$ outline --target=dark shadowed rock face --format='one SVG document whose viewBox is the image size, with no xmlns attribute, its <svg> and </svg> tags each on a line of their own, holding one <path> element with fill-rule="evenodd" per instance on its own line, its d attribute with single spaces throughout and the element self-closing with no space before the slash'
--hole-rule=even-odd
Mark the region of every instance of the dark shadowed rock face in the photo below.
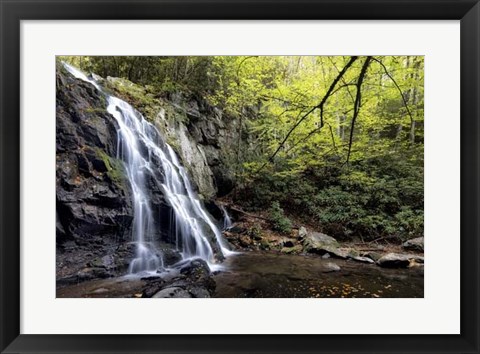
<svg viewBox="0 0 480 354">
<path fill-rule="evenodd" d="M 117 126 L 115 118 L 106 112 L 106 98 L 91 85 L 78 80 L 59 70 L 56 77 L 57 83 L 56 114 L 56 180 L 57 276 L 67 276 L 73 271 L 79 271 L 91 260 L 105 255 L 124 241 L 129 234 L 133 217 L 133 212 L 130 186 L 124 175 L 124 168 L 122 162 L 115 158 L 117 153 Z M 108 273 L 92 274 L 92 277 L 107 277 Z M 90 270 L 85 276 L 89 278 Z M 109 265 L 106 269 L 115 267 Z"/>
</svg>

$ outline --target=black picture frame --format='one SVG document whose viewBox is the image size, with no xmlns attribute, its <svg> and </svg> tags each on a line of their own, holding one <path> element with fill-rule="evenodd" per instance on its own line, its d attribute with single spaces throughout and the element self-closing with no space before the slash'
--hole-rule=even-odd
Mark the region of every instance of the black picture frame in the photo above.
<svg viewBox="0 0 480 354">
<path fill-rule="evenodd" d="M 234 0 L 128 0 L 120 1 L 98 0 L 0 0 L 1 22 L 1 86 L 0 153 L 1 159 L 0 182 L 0 248 L 1 252 L 0 275 L 0 353 L 214 353 L 469 353 L 479 353 L 479 244 L 478 240 L 479 220 L 478 210 L 479 192 L 479 124 L 480 6 L 477 0 Z M 400 19 L 461 20 L 461 335 L 194 335 L 20 335 L 20 160 L 21 156 L 20 125 L 20 21 L 25 20 L 86 20 L 196 19 L 221 19 L 226 20 L 249 19 L 329 19 L 396 20 Z"/>
</svg>

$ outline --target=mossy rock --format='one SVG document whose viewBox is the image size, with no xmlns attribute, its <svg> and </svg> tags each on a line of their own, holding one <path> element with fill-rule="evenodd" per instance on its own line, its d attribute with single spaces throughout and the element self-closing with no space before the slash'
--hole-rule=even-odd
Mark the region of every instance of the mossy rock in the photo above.
<svg viewBox="0 0 480 354">
<path fill-rule="evenodd" d="M 85 113 L 105 113 L 106 111 L 106 109 L 104 108 L 99 108 L 89 107 L 84 110 Z"/>
<path fill-rule="evenodd" d="M 102 150 L 98 148 L 96 150 L 97 155 L 103 162 L 106 168 L 106 174 L 112 181 L 118 185 L 123 186 L 126 181 L 125 174 L 126 176 L 126 171 L 123 163 L 121 160 L 111 157 Z"/>
<path fill-rule="evenodd" d="M 108 77 L 105 83 L 105 87 L 110 93 L 123 99 L 140 111 L 145 118 L 151 122 L 153 122 L 163 106 L 164 106 L 163 101 L 155 97 L 154 93 L 151 90 L 123 78 L 116 78 Z"/>
</svg>

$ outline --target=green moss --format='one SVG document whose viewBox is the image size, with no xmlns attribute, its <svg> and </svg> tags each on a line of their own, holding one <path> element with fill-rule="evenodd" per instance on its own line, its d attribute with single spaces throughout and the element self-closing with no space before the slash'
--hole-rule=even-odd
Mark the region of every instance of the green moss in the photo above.
<svg viewBox="0 0 480 354">
<path fill-rule="evenodd" d="M 89 113 L 105 113 L 105 108 L 98 108 L 90 107 L 85 109 L 84 108 L 84 112 Z"/>
<path fill-rule="evenodd" d="M 139 85 L 135 84 L 128 80 L 123 78 L 109 78 L 104 84 L 111 93 L 123 99 L 128 102 L 142 113 L 147 120 L 153 121 L 160 110 L 163 102 L 159 99 L 155 97 L 150 87 L 145 88 Z"/>
<path fill-rule="evenodd" d="M 101 149 L 97 148 L 96 151 L 97 155 L 104 163 L 107 169 L 107 175 L 112 181 L 118 185 L 123 185 L 125 182 L 125 175 L 126 171 L 122 161 L 118 159 L 113 158 L 108 155 Z"/>
<path fill-rule="evenodd" d="M 175 151 L 178 153 L 181 149 L 179 148 L 181 148 L 178 140 L 175 136 L 167 135 L 166 137 L 166 141 L 168 145 L 170 145 L 173 149 Z"/>
</svg>

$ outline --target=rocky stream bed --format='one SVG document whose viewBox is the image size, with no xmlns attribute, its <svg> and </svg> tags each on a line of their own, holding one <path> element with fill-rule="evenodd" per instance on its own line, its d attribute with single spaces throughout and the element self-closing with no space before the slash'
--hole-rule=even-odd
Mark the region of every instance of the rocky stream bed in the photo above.
<svg viewBox="0 0 480 354">
<path fill-rule="evenodd" d="M 366 297 L 385 297 L 408 298 L 423 297 L 423 267 L 407 268 L 382 268 L 373 264 L 361 263 L 352 260 L 326 259 L 316 256 L 276 254 L 267 252 L 244 252 L 227 258 L 222 264 L 222 268 L 210 274 L 201 261 L 195 261 L 183 270 L 179 269 L 153 276 L 127 276 L 89 281 L 57 289 L 57 297 L 95 297 L 99 298 L 122 297 L 161 297 L 190 298 L 195 297 L 246 298 L 313 298 L 338 297 L 343 298 Z"/>
</svg>

